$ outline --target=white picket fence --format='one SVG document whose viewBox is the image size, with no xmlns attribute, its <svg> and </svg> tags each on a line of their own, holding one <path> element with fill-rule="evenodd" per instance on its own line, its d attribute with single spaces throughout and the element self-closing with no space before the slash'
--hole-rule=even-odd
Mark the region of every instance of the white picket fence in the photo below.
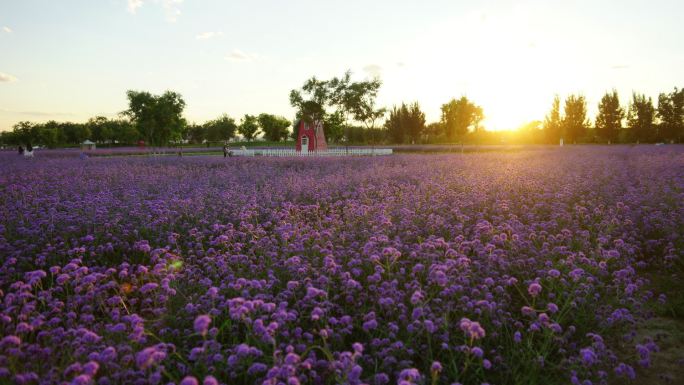
<svg viewBox="0 0 684 385">
<path fill-rule="evenodd" d="M 256 149 L 232 150 L 232 156 L 258 156 L 281 157 L 305 157 L 338 156 L 369 156 L 392 155 L 393 149 L 383 148 L 331 148 L 325 151 L 315 151 L 311 152 L 297 151 L 294 149 Z"/>
</svg>

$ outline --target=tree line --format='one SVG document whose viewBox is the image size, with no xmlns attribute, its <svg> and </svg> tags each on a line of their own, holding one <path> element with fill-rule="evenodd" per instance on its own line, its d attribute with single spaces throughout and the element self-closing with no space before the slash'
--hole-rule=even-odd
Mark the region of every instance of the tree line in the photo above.
<svg viewBox="0 0 684 385">
<path fill-rule="evenodd" d="M 684 89 L 675 88 L 672 92 L 659 94 L 657 108 L 653 104 L 652 98 L 634 92 L 628 106 L 622 108 L 616 90 L 606 92 L 599 103 L 597 116 L 593 122 L 588 118 L 585 96 L 572 94 L 565 99 L 562 112 L 560 99 L 557 95 L 553 101 L 551 110 L 543 121 L 531 121 L 514 131 L 498 132 L 486 131 L 481 124 L 485 116 L 483 109 L 465 96 L 454 98 L 441 106 L 440 121 L 426 123 L 425 115 L 418 102 L 406 103 L 388 109 L 376 107 L 375 100 L 382 81 L 377 79 L 355 82 L 351 80 L 351 74 L 348 70 L 343 77 L 324 80 L 312 77 L 299 89 L 290 91 L 290 104 L 296 108 L 298 118 L 306 117 L 323 121 L 327 138 L 334 143 L 377 144 L 482 143 L 499 143 L 505 140 L 520 143 L 548 144 L 569 143 L 625 143 L 684 142 Z M 384 117 L 384 124 L 379 127 L 375 124 Z"/>
<path fill-rule="evenodd" d="M 325 80 L 313 77 L 305 81 L 300 89 L 290 90 L 290 104 L 296 109 L 295 122 L 301 119 L 322 121 L 328 142 L 335 144 L 418 144 L 441 143 L 499 143 L 503 141 L 514 141 L 518 143 L 558 144 L 562 139 L 564 143 L 621 143 L 684 142 L 684 89 L 675 88 L 671 93 L 660 93 L 655 107 L 652 98 L 635 92 L 627 106 L 622 106 L 615 90 L 605 93 L 598 105 L 598 114 L 593 122 L 587 117 L 587 102 L 583 95 L 572 94 L 566 97 L 561 112 L 561 99 L 556 95 L 544 120 L 529 122 L 515 131 L 495 132 L 485 130 L 482 124 L 485 116 L 483 108 L 464 96 L 452 99 L 442 105 L 440 120 L 428 123 L 418 102 L 405 103 L 388 109 L 376 106 L 377 95 L 382 83 L 379 78 L 356 81 L 352 80 L 352 73 L 348 70 L 343 76 Z M 277 142 L 295 138 L 296 133 L 291 121 L 284 117 L 270 114 L 245 115 L 238 121 L 225 114 L 201 124 L 189 123 L 182 116 L 186 103 L 180 94 L 170 91 L 157 95 L 141 91 L 127 91 L 129 108 L 114 120 L 100 116 L 89 119 L 86 123 L 57 122 L 51 121 L 44 123 L 18 122 L 12 131 L 0 133 L 0 144 L 13 145 L 32 143 L 52 147 L 80 144 L 88 138 L 102 145 L 130 145 L 142 140 L 152 146 L 184 143 L 203 144 L 227 142 L 239 136 L 251 142 L 261 135 L 268 141 Z"/>
<path fill-rule="evenodd" d="M 160 95 L 154 95 L 148 92 L 128 91 L 129 108 L 121 113 L 118 118 L 111 119 L 103 116 L 96 116 L 83 123 L 49 121 L 44 123 L 38 123 L 23 121 L 14 125 L 13 130 L 0 133 L 0 145 L 40 145 L 51 148 L 79 145 L 88 139 L 100 145 L 134 145 L 142 141 L 147 145 L 159 147 L 174 144 L 188 143 L 197 144 L 224 143 L 234 139 L 239 135 L 247 141 L 253 141 L 261 134 L 265 140 L 276 142 L 288 139 L 291 122 L 283 117 L 265 113 L 257 115 L 245 114 L 239 122 L 225 114 L 201 124 L 188 123 L 182 115 L 186 103 L 179 93 L 168 91 Z"/>
<path fill-rule="evenodd" d="M 657 108 L 653 103 L 652 98 L 634 91 L 628 106 L 622 107 L 616 90 L 605 93 L 598 104 L 598 113 L 593 123 L 587 118 L 587 104 L 583 95 L 569 95 L 565 100 L 562 116 L 560 109 L 560 98 L 556 96 L 542 126 L 546 143 L 559 143 L 561 138 L 567 143 L 642 143 L 665 142 L 669 143 L 684 142 L 684 89 L 675 88 L 671 93 L 659 93 Z"/>
</svg>

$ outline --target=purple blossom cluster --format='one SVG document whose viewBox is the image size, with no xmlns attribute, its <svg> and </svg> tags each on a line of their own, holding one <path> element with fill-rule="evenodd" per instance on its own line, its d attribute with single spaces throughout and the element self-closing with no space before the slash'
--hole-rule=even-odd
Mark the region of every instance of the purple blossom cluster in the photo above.
<svg viewBox="0 0 684 385">
<path fill-rule="evenodd" d="M 652 341 L 635 339 L 633 329 L 650 316 L 652 305 L 668 299 L 653 290 L 645 272 L 669 269 L 682 258 L 684 239 L 684 147 L 575 148 L 458 155 L 402 155 L 383 158 L 253 159 L 197 157 L 175 158 L 76 158 L 62 155 L 28 161 L 0 153 L 0 383 L 37 384 L 325 384 L 497 384 L 538 382 L 605 383 L 635 378 L 638 367 L 648 367 L 658 346 Z"/>
</svg>

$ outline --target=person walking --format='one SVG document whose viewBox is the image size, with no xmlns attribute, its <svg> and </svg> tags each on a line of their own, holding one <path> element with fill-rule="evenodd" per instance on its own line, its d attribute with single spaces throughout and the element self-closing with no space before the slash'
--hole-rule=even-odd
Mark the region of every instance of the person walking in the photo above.
<svg viewBox="0 0 684 385">
<path fill-rule="evenodd" d="M 20 156 L 24 154 L 24 150 L 23 146 L 19 145 L 18 148 L 18 153 Z"/>
<path fill-rule="evenodd" d="M 225 159 L 228 155 L 228 150 L 227 145 L 224 145 L 223 148 L 223 155 Z"/>
</svg>

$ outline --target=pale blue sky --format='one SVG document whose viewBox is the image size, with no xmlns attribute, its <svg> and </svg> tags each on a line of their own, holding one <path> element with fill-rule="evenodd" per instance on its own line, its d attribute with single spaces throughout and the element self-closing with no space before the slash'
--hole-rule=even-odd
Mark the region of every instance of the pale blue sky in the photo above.
<svg viewBox="0 0 684 385">
<path fill-rule="evenodd" d="M 555 94 L 582 93 L 588 98 L 590 115 L 604 91 L 617 88 L 624 105 L 633 89 L 654 97 L 684 83 L 684 0 L 622 1 L 413 1 L 387 0 L 307 1 L 129 0 L 0 0 L 0 130 L 7 130 L 19 120 L 44 121 L 49 119 L 83 121 L 94 115 L 113 116 L 127 107 L 125 91 L 131 89 L 159 92 L 168 89 L 180 92 L 187 102 L 186 115 L 189 121 L 203 122 L 224 113 L 238 118 L 244 114 L 275 113 L 291 118 L 294 112 L 288 102 L 288 93 L 313 75 L 323 78 L 341 75 L 350 68 L 358 79 L 379 74 L 384 82 L 378 102 L 387 107 L 402 101 L 419 101 L 430 121 L 439 119 L 439 106 L 453 97 L 466 95 L 484 108 L 488 129 L 512 128 L 532 119 L 542 119 Z"/>
</svg>

